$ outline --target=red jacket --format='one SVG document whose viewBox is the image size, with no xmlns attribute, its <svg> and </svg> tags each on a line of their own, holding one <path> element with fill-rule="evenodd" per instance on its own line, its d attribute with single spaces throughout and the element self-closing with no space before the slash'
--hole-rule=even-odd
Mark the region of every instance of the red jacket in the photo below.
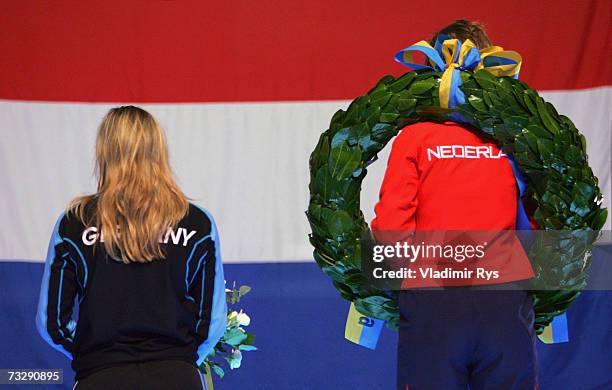
<svg viewBox="0 0 612 390">
<path fill-rule="evenodd" d="M 504 153 L 492 142 L 477 134 L 478 130 L 453 122 L 438 123 L 420 122 L 404 128 L 394 141 L 380 193 L 380 199 L 375 208 L 376 217 L 371 223 L 373 231 L 388 230 L 404 231 L 441 230 L 505 231 L 515 229 L 517 210 L 517 184 L 510 164 Z M 471 281 L 472 284 L 490 284 L 530 278 L 534 275 L 529 261 L 517 240 L 505 240 L 489 247 L 488 254 L 495 254 L 493 261 L 487 256 L 487 266 L 500 269 L 501 278 L 493 281 Z"/>
</svg>

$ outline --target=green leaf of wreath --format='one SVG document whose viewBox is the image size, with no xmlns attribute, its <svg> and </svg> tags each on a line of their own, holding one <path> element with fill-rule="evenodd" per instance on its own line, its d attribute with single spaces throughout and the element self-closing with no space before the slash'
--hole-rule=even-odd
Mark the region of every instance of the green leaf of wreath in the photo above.
<svg viewBox="0 0 612 390">
<path fill-rule="evenodd" d="M 329 167 L 332 177 L 338 180 L 346 178 L 359 168 L 361 161 L 361 149 L 357 147 L 350 147 L 347 143 L 343 143 L 335 147 L 332 144 L 332 148 L 329 161 Z"/>
</svg>

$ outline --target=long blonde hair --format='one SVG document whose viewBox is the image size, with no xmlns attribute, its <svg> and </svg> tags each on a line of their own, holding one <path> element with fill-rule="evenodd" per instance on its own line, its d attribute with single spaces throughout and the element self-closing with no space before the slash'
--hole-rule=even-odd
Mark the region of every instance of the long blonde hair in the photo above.
<svg viewBox="0 0 612 390">
<path fill-rule="evenodd" d="M 111 109 L 104 118 L 99 128 L 96 143 L 96 161 L 97 193 L 76 198 L 68 204 L 67 212 L 77 215 L 86 226 L 93 223 L 103 235 L 104 247 L 109 255 L 126 263 L 133 262 L 148 262 L 166 257 L 158 241 L 170 227 L 174 228 L 187 212 L 189 207 L 188 199 L 176 184 L 170 167 L 167 146 L 163 131 L 153 116 L 143 109 L 133 106 L 124 106 Z M 86 220 L 85 210 L 93 203 L 94 207 L 90 220 Z"/>
</svg>

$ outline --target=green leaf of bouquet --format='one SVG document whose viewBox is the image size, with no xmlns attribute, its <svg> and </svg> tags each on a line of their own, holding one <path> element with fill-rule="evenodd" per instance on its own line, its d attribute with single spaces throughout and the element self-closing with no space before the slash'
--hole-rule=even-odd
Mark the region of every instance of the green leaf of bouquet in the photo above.
<svg viewBox="0 0 612 390">
<path fill-rule="evenodd" d="M 246 285 L 243 285 L 239 287 L 239 292 L 241 296 L 243 296 L 249 293 L 252 289 L 250 286 Z"/>
<path fill-rule="evenodd" d="M 226 343 L 231 345 L 234 346 L 238 345 L 244 341 L 245 339 L 246 341 L 247 336 L 244 332 L 237 328 L 227 332 L 230 333 L 224 336 L 225 340 Z"/>
<path fill-rule="evenodd" d="M 255 340 L 255 335 L 249 332 L 246 332 L 247 338 L 244 340 L 242 344 L 245 345 L 253 345 L 253 344 Z"/>
<path fill-rule="evenodd" d="M 218 365 L 216 364 L 212 366 L 213 371 L 222 379 L 224 377 L 225 373 L 224 370 Z"/>
<path fill-rule="evenodd" d="M 257 350 L 257 347 L 251 345 L 247 345 L 243 344 L 239 346 L 238 349 L 244 351 L 253 351 Z"/>
</svg>

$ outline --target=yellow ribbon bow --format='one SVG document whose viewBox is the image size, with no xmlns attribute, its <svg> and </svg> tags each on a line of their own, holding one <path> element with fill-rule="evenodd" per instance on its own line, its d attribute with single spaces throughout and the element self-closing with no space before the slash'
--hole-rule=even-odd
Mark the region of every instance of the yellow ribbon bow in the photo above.
<svg viewBox="0 0 612 390">
<path fill-rule="evenodd" d="M 439 35 L 434 48 L 427 41 L 420 41 L 398 52 L 395 56 L 396 61 L 415 70 L 426 69 L 443 71 L 440 82 L 439 93 L 440 106 L 444 108 L 452 108 L 465 102 L 465 96 L 459 87 L 461 84 L 460 71 L 477 71 L 483 69 L 497 77 L 506 76 L 517 78 L 519 73 L 522 60 L 520 54 L 514 51 L 506 51 L 500 46 L 491 46 L 480 50 L 469 39 L 464 42 L 445 35 Z M 423 53 L 428 58 L 428 62 L 431 66 L 418 64 L 413 62 L 413 55 L 414 51 Z"/>
</svg>

